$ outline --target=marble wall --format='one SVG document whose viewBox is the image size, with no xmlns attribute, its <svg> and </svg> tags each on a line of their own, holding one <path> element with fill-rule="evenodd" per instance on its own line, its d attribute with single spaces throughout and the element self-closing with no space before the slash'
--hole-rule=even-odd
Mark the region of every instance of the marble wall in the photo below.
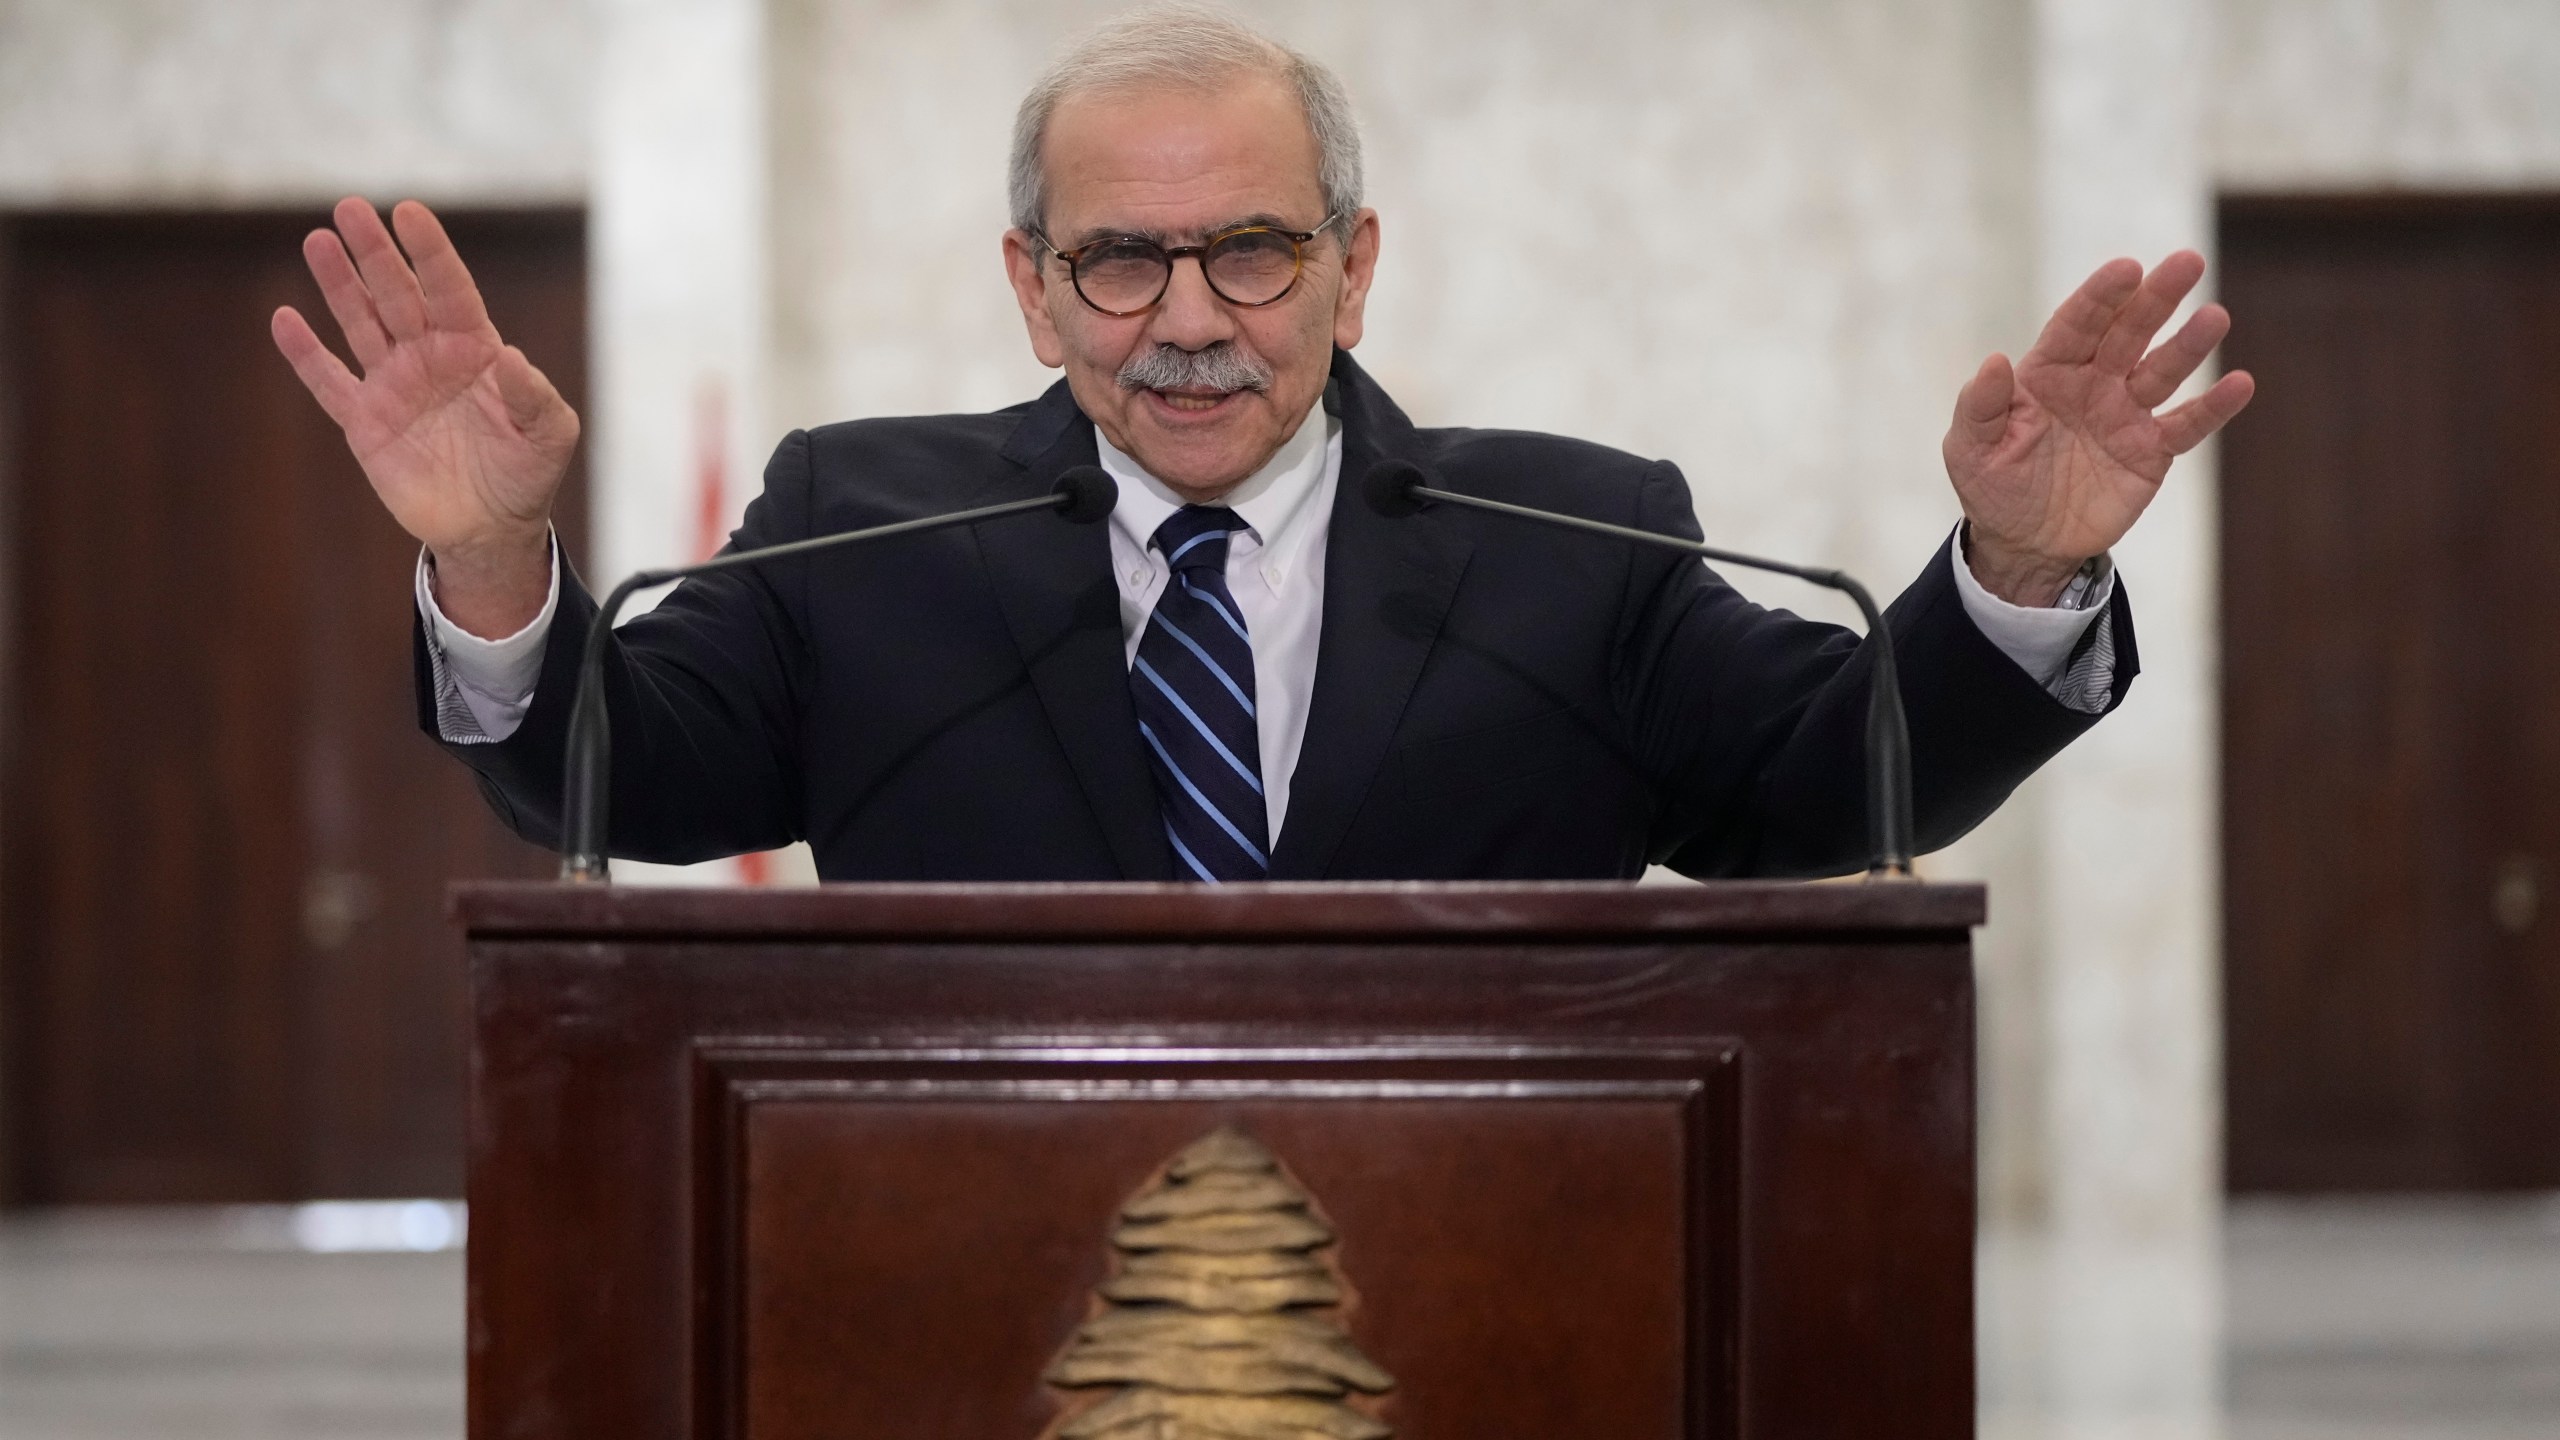
<svg viewBox="0 0 2560 1440">
<path fill-rule="evenodd" d="M 2539 0 L 2216 0 L 2212 83 L 2205 97 L 2214 179 L 2226 189 L 2360 188 L 2375 186 L 2547 189 L 2560 181 L 2560 8 Z"/>
<path fill-rule="evenodd" d="M 0 206 L 269 204 L 328 202 L 348 192 L 487 203 L 575 203 L 587 191 L 591 100 L 589 49 L 598 17 L 579 0 L 41 0 L 0 0 Z"/>
<path fill-rule="evenodd" d="M 2220 1391 L 2215 856 L 2213 468 L 2210 449 L 2182 459 L 2116 557 L 2142 632 L 2144 672 L 2126 705 L 2050 766 L 2020 804 L 2040 843 L 2031 875 L 2009 877 L 2035 893 L 2032 1001 L 1992 1000 L 1992 1022 L 2034 1052 L 2031 1063 L 1991 1069 L 1985 1083 L 2027 1092 L 2014 1142 L 2033 1147 L 2031 1203 L 1992 1208 L 1985 1237 L 1986 1399 L 2013 1429 L 2060 1435 L 2189 1435 L 2210 1425 Z M 2062 295 L 2111 255 L 2153 258 L 2182 245 L 2210 249 L 2212 220 L 2200 104 L 2210 55 L 2207 0 L 2036 0 L 2033 22 L 2035 276 L 2040 303 Z"/>
</svg>

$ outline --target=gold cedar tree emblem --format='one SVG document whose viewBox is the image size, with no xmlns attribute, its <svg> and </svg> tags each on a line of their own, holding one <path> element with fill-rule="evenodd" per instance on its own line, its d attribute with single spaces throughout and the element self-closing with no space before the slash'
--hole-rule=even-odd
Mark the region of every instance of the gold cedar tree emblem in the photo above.
<svg viewBox="0 0 2560 1440">
<path fill-rule="evenodd" d="M 1056 1440 L 1387 1440 L 1393 1430 L 1348 1402 L 1350 1392 L 1383 1393 L 1394 1383 L 1332 1319 L 1313 1312 L 1345 1303 L 1345 1285 L 1315 1252 L 1336 1237 L 1267 1149 L 1235 1128 L 1221 1127 L 1176 1154 L 1161 1177 L 1125 1203 L 1112 1237 L 1121 1265 L 1095 1291 L 1101 1303 L 1053 1362 L 1045 1378 L 1061 1388 L 1118 1387 L 1117 1392 L 1051 1427 Z"/>
</svg>

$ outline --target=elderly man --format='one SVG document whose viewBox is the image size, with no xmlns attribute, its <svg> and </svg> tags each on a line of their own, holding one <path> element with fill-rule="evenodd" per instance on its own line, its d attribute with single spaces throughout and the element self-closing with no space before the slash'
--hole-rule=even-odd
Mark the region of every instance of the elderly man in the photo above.
<svg viewBox="0 0 2560 1440">
<path fill-rule="evenodd" d="M 1041 493 L 1070 467 L 1100 462 L 1121 488 L 1107 528 L 1015 518 L 694 580 L 624 628 L 605 677 L 615 734 L 614 853 L 681 862 L 807 839 L 829 879 L 1630 877 L 1654 861 L 1700 876 L 1853 870 L 1864 857 L 1862 728 L 1869 672 L 1851 633 L 1752 606 L 1694 560 L 1445 508 L 1392 520 L 1362 506 L 1356 479 L 1383 459 L 1416 461 L 1444 487 L 1686 536 L 1698 528 L 1674 467 L 1543 434 L 1416 428 L 1352 360 L 1381 247 L 1346 98 L 1324 68 L 1213 13 L 1171 9 L 1107 26 L 1061 60 L 1021 105 L 1003 259 L 1036 355 L 1066 377 L 1037 401 L 990 415 L 857 421 L 787 436 L 734 543 L 751 547 Z M 2238 412 L 2251 388 L 2242 374 L 2155 414 L 2228 329 L 2216 306 L 2149 347 L 2204 267 L 2183 251 L 2151 271 L 2117 260 L 2072 295 L 2018 365 L 1994 355 L 1961 391 L 1944 453 L 1967 523 L 1888 612 L 1902 652 L 1923 847 L 1956 838 L 2122 696 L 2136 669 L 2129 613 L 2105 556 L 2148 503 L 2172 461 Z M 275 340 L 346 437 L 386 506 L 424 546 L 418 579 L 421 721 L 480 775 L 494 804 L 528 838 L 556 844 L 574 665 L 596 607 L 559 560 L 548 516 L 580 427 L 551 385 L 492 329 L 463 263 L 423 205 L 395 208 L 398 247 L 368 204 L 347 200 L 304 250 L 364 377 L 358 380 L 289 308 L 275 316 Z"/>
</svg>

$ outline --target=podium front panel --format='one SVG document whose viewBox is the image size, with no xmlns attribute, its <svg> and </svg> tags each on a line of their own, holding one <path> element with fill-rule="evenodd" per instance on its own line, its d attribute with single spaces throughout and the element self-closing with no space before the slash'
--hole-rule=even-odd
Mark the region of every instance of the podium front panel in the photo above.
<svg viewBox="0 0 2560 1440">
<path fill-rule="evenodd" d="M 478 1011 L 472 1170 L 472 1434 L 1135 1440 L 1203 1435 L 1692 1437 L 1829 1433 L 1971 1433 L 1971 1029 L 1966 942 L 1979 891 L 1898 885 L 1885 915 L 1871 887 L 1424 887 L 1268 887 L 1248 906 L 1178 887 L 906 887 L 763 896 L 482 888 L 465 895 Z"/>
</svg>

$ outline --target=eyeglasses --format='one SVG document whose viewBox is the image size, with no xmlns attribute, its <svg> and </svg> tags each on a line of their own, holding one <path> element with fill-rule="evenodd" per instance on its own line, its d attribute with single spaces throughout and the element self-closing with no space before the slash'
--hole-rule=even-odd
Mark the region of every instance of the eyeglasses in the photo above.
<svg viewBox="0 0 2560 1440">
<path fill-rule="evenodd" d="M 1174 261 L 1187 256 L 1198 258 L 1206 284 L 1222 299 L 1239 306 L 1263 307 L 1281 300 L 1292 290 L 1303 269 L 1305 245 L 1340 218 L 1337 213 L 1303 233 L 1266 225 L 1245 225 L 1211 234 L 1201 245 L 1168 247 L 1139 236 L 1108 236 L 1071 250 L 1059 250 L 1043 236 L 1034 236 L 1068 265 L 1075 290 L 1087 306 L 1106 315 L 1123 318 L 1152 309 L 1169 289 Z"/>
</svg>

